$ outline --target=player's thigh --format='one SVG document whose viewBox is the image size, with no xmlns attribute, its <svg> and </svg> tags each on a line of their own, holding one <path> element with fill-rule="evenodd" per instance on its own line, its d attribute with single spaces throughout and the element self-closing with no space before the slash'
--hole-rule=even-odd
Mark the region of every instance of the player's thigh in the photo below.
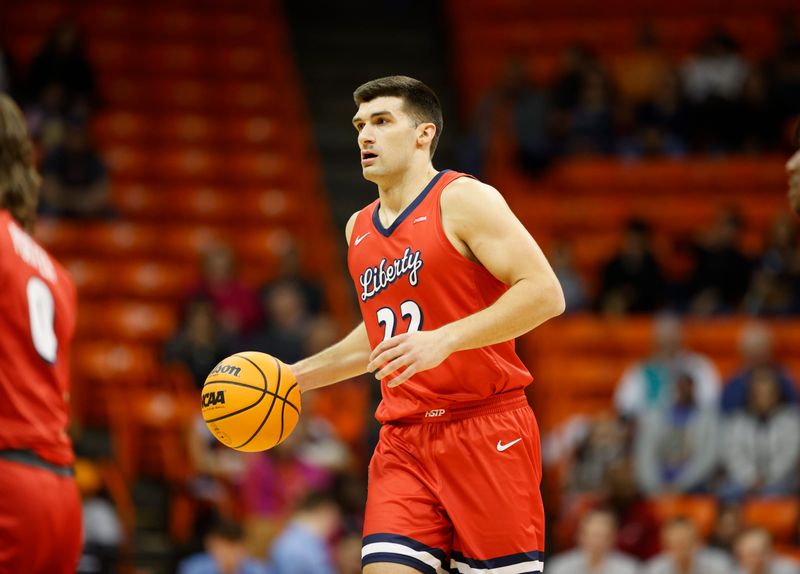
<svg viewBox="0 0 800 574">
<path fill-rule="evenodd" d="M 364 566 L 362 572 L 364 574 L 419 574 L 420 570 L 404 565 L 392 563 L 373 563 Z"/>
<path fill-rule="evenodd" d="M 472 564 L 473 569 L 500 567 L 483 563 L 500 557 L 503 566 L 507 560 L 520 560 L 519 567 L 531 562 L 531 571 L 537 571 L 544 545 L 544 510 L 540 491 L 541 471 L 541 454 L 538 429 L 532 412 L 527 408 L 460 421 L 448 432 L 452 433 L 448 464 L 443 466 L 444 486 L 442 497 L 445 509 L 454 526 L 453 557 L 461 556 L 463 564 Z"/>
</svg>

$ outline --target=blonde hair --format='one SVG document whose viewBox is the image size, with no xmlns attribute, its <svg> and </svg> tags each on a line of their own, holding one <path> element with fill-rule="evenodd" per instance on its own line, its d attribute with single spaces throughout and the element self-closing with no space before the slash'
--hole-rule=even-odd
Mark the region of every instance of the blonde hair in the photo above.
<svg viewBox="0 0 800 574">
<path fill-rule="evenodd" d="M 30 229 L 34 222 L 41 180 L 35 166 L 33 149 L 22 112 L 10 97 L 0 93 L 0 208 L 7 209 L 25 228 Z"/>
</svg>

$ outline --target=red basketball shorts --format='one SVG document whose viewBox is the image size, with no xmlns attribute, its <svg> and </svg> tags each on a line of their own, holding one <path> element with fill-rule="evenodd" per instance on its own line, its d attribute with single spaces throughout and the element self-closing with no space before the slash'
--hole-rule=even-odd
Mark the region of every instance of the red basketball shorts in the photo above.
<svg viewBox="0 0 800 574">
<path fill-rule="evenodd" d="M 540 492 L 541 462 L 540 440 L 537 423 L 522 391 L 514 391 L 476 404 L 460 405 L 452 410 L 432 410 L 424 417 L 384 425 L 370 467 L 362 556 L 362 564 L 386 562 L 404 564 L 426 574 L 464 573 L 483 574 L 519 574 L 543 572 L 544 528 L 544 509 Z"/>
<path fill-rule="evenodd" d="M 82 512 L 80 496 L 75 483 L 71 477 L 61 476 L 43 468 L 0 459 L 0 544 L 0 574 L 74 574 L 79 560 L 82 544 Z"/>
</svg>

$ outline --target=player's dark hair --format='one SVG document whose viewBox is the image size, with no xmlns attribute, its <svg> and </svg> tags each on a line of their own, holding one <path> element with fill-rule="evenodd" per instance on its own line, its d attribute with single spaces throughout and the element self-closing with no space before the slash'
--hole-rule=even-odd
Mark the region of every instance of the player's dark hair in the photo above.
<svg viewBox="0 0 800 574">
<path fill-rule="evenodd" d="M 244 540 L 245 537 L 242 525 L 232 520 L 225 518 L 217 518 L 212 524 L 207 532 L 207 536 L 210 537 L 219 538 L 231 542 L 238 542 Z"/>
<path fill-rule="evenodd" d="M 427 122 L 434 123 L 436 130 L 431 143 L 430 154 L 433 158 L 443 127 L 443 118 L 441 104 L 435 92 L 423 82 L 410 77 L 397 75 L 380 78 L 367 82 L 356 89 L 353 94 L 354 101 L 357 106 L 370 101 L 379 97 L 398 97 L 404 101 L 404 109 L 415 121 L 416 125 Z"/>
<path fill-rule="evenodd" d="M 22 226 L 30 230 L 33 225 L 41 180 L 34 163 L 34 155 L 23 114 L 11 98 L 0 93 L 0 208 L 7 209 Z"/>
<path fill-rule="evenodd" d="M 299 512 L 304 512 L 313 511 L 323 507 L 339 507 L 340 505 L 338 500 L 333 493 L 321 490 L 314 490 L 305 495 L 295 507 L 295 510 Z"/>
</svg>

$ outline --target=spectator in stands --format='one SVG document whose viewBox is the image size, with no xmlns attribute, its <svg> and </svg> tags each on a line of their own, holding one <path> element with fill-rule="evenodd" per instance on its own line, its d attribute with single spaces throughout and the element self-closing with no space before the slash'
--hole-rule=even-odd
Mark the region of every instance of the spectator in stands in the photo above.
<svg viewBox="0 0 800 574">
<path fill-rule="evenodd" d="M 642 574 L 729 574 L 732 565 L 724 553 L 714 550 L 703 548 L 695 526 L 688 518 L 678 517 L 666 524 L 662 531 L 662 544 L 664 551 L 646 564 Z"/>
<path fill-rule="evenodd" d="M 573 154 L 587 155 L 606 154 L 610 153 L 614 147 L 614 109 L 613 94 L 610 82 L 605 72 L 599 69 L 592 69 L 585 72 L 577 105 L 573 108 L 567 145 L 568 151 Z"/>
<path fill-rule="evenodd" d="M 107 170 L 105 164 L 100 156 L 90 143 L 88 131 L 84 121 L 72 118 L 67 124 L 63 143 L 52 150 L 44 160 L 42 168 L 43 177 L 41 212 L 50 215 L 72 218 L 110 217 L 113 213 L 110 201 Z"/>
<path fill-rule="evenodd" d="M 248 529 L 252 544 L 252 551 L 265 552 L 287 514 L 308 491 L 315 490 L 328 490 L 333 486 L 337 473 L 344 469 L 349 459 L 350 454 L 345 445 L 341 443 L 326 420 L 312 415 L 313 409 L 312 397 L 307 395 L 304 399 L 304 412 L 292 434 L 275 448 L 248 458 L 242 489 L 245 513 L 248 517 Z"/>
<path fill-rule="evenodd" d="M 621 250 L 604 266 L 602 273 L 602 285 L 599 296 L 598 308 L 605 313 L 616 314 L 653 312 L 660 303 L 664 289 L 662 273 L 653 251 L 649 225 L 641 219 L 631 219 L 626 224 Z"/>
<path fill-rule="evenodd" d="M 275 283 L 293 282 L 302 293 L 306 306 L 308 314 L 313 317 L 320 315 L 325 307 L 324 292 L 321 285 L 304 274 L 302 266 L 302 256 L 301 249 L 295 240 L 289 238 L 279 256 L 278 267 L 278 275 L 276 279 L 264 286 L 265 290 Z"/>
<path fill-rule="evenodd" d="M 589 423 L 585 438 L 578 443 L 568 475 L 566 489 L 572 494 L 596 492 L 603 487 L 606 474 L 610 466 L 627 456 L 627 446 L 626 425 L 614 415 L 608 414 L 598 416 Z"/>
<path fill-rule="evenodd" d="M 95 75 L 84 48 L 81 33 L 74 22 L 66 21 L 59 24 L 50 35 L 42 49 L 34 58 L 28 75 L 30 99 L 36 102 L 46 88 L 54 84 L 60 87 L 64 95 L 65 108 L 70 111 L 74 106 L 83 107 L 95 101 Z"/>
<path fill-rule="evenodd" d="M 164 361 L 168 364 L 178 364 L 184 366 L 191 375 L 193 382 L 200 388 L 213 367 L 228 355 L 230 350 L 230 342 L 224 331 L 219 326 L 212 304 L 208 299 L 197 297 L 188 304 L 184 311 L 185 315 L 180 329 L 165 346 L 164 355 Z"/>
<path fill-rule="evenodd" d="M 581 520 L 578 537 L 578 548 L 554 557 L 547 564 L 547 574 L 636 574 L 638 570 L 638 563 L 633 558 L 614 550 L 617 533 L 616 519 L 613 514 L 606 510 L 593 510 L 584 515 Z"/>
<path fill-rule="evenodd" d="M 25 109 L 25 113 L 32 139 L 35 141 L 46 157 L 56 148 L 63 144 L 66 128 L 66 121 L 62 88 L 57 84 L 49 84 L 42 92 L 37 100 L 28 104 Z"/>
<path fill-rule="evenodd" d="M 770 534 L 762 528 L 749 528 L 740 534 L 735 543 L 735 551 L 736 565 L 735 574 L 800 574 L 800 567 L 793 561 L 776 557 L 772 550 L 772 543 Z"/>
<path fill-rule="evenodd" d="M 341 528 L 341 513 L 337 501 L 329 494 L 317 491 L 307 494 L 297 506 L 289 523 L 281 534 L 277 538 L 271 548 L 271 558 L 275 574 L 338 574 L 329 544 L 333 536 Z"/>
<path fill-rule="evenodd" d="M 742 507 L 738 504 L 726 504 L 721 506 L 717 514 L 714 526 L 709 543 L 711 547 L 726 553 L 729 555 L 733 555 L 734 544 L 737 538 L 744 528 L 742 513 Z"/>
<path fill-rule="evenodd" d="M 550 260 L 555 273 L 562 287 L 566 303 L 566 312 L 574 312 L 584 310 L 587 305 L 587 292 L 584 280 L 574 265 L 572 257 L 572 250 L 570 245 L 565 240 L 558 240 L 551 250 Z"/>
<path fill-rule="evenodd" d="M 780 122 L 794 119 L 800 112 L 800 31 L 795 18 L 783 16 L 776 22 L 778 45 L 775 55 L 766 63 L 766 74 L 769 87 L 769 97 L 770 105 L 774 108 Z"/>
<path fill-rule="evenodd" d="M 681 326 L 677 318 L 670 316 L 660 316 L 653 322 L 653 338 L 654 348 L 651 356 L 627 369 L 618 384 L 615 394 L 615 402 L 618 412 L 626 416 L 637 417 L 648 409 L 668 406 L 674 394 L 677 377 L 682 374 L 688 374 L 694 382 L 695 402 L 699 408 L 715 407 L 718 403 L 720 391 L 720 378 L 716 368 L 710 360 L 704 356 L 687 350 L 683 347 L 682 340 Z"/>
<path fill-rule="evenodd" d="M 618 154 L 628 158 L 655 157 L 664 155 L 674 157 L 684 156 L 687 152 L 687 137 L 688 119 L 679 76 L 673 69 L 663 75 L 660 85 L 653 98 L 637 105 L 632 111 L 632 120 L 633 124 L 627 137 L 621 137 L 618 143 Z"/>
<path fill-rule="evenodd" d="M 335 553 L 337 570 L 338 574 L 362 574 L 361 552 L 362 546 L 362 540 L 361 531 L 352 530 L 346 533 L 337 543 Z"/>
<path fill-rule="evenodd" d="M 287 364 L 293 363 L 305 357 L 305 345 L 313 329 L 314 321 L 310 315 L 308 306 L 303 292 L 298 284 L 290 280 L 284 280 L 272 284 L 262 292 L 263 314 L 267 319 L 266 323 L 258 330 L 248 337 L 244 346 L 265 351 L 279 358 Z"/>
<path fill-rule="evenodd" d="M 529 76 L 525 68 L 524 56 L 515 56 L 508 59 L 499 82 L 480 102 L 463 154 L 467 170 L 471 173 L 481 174 L 491 149 L 498 136 L 510 137 L 519 165 L 531 175 L 539 175 L 550 165 L 555 152 L 552 137 L 551 114 L 551 98 L 549 93 L 537 85 Z"/>
<path fill-rule="evenodd" d="M 244 542 L 244 533 L 242 528 L 238 523 L 226 520 L 219 520 L 205 537 L 204 544 L 206 549 L 204 553 L 192 556 L 181 562 L 178 569 L 178 574 L 269 574 L 270 572 L 266 564 L 248 557 Z"/>
<path fill-rule="evenodd" d="M 115 508 L 103 486 L 102 478 L 96 465 L 87 459 L 78 458 L 75 464 L 76 482 L 81 493 L 83 517 L 83 549 L 76 574 L 111 574 L 117 571 L 117 566 L 120 550 L 125 538 L 122 523 Z"/>
<path fill-rule="evenodd" d="M 212 302 L 215 312 L 222 327 L 227 334 L 233 337 L 246 335 L 261 322 L 262 317 L 257 294 L 238 278 L 235 255 L 228 246 L 217 245 L 206 252 L 203 258 L 203 276 L 194 296 L 206 297 Z"/>
<path fill-rule="evenodd" d="M 651 23 L 644 23 L 638 28 L 637 41 L 634 49 L 619 56 L 615 61 L 614 70 L 615 82 L 618 89 L 621 102 L 629 106 L 635 107 L 654 102 L 659 96 L 659 92 L 662 88 L 664 77 L 670 73 L 670 60 L 664 53 L 659 40 Z"/>
<path fill-rule="evenodd" d="M 737 149 L 747 153 L 762 152 L 774 146 L 775 142 L 779 140 L 780 125 L 781 121 L 778 115 L 778 111 L 770 102 L 766 76 L 761 68 L 753 66 L 749 69 L 743 86 L 742 93 L 736 105 L 736 116 L 738 121 L 734 124 L 736 128 L 735 137 Z"/>
<path fill-rule="evenodd" d="M 800 245 L 795 220 L 788 214 L 781 214 L 773 223 L 769 229 L 764 250 L 756 262 L 753 276 L 743 304 L 744 310 L 749 313 L 763 315 L 786 315 L 797 311 L 800 307 Z"/>
<path fill-rule="evenodd" d="M 690 107 L 690 124 L 694 129 L 694 142 L 700 149 L 729 151 L 735 148 L 737 132 L 737 103 L 742 94 L 748 73 L 748 65 L 740 55 L 737 43 L 724 30 L 718 29 L 703 41 L 698 51 L 685 64 L 682 71 L 684 87 Z"/>
<path fill-rule="evenodd" d="M 648 411 L 640 418 L 636 436 L 635 457 L 638 482 L 643 491 L 650 495 L 669 493 L 687 493 L 704 491 L 715 467 L 718 449 L 718 418 L 716 408 L 711 406 L 699 407 L 695 400 L 694 382 L 689 374 L 682 373 L 677 376 L 674 397 L 666 408 L 656 408 Z"/>
<path fill-rule="evenodd" d="M 738 371 L 728 380 L 723 389 L 721 400 L 721 408 L 724 413 L 732 413 L 747 406 L 747 399 L 750 393 L 754 373 L 759 369 L 768 369 L 773 371 L 779 384 L 780 398 L 783 403 L 794 404 L 798 402 L 798 394 L 793 380 L 789 372 L 776 363 L 773 357 L 772 342 L 772 335 L 766 324 L 753 322 L 744 326 L 740 335 L 739 346 L 741 358 L 741 365 Z"/>
<path fill-rule="evenodd" d="M 621 459 L 609 467 L 605 477 L 604 494 L 604 503 L 615 515 L 618 525 L 617 548 L 623 552 L 642 560 L 651 559 L 659 550 L 659 535 L 660 523 L 650 502 L 645 498 L 637 487 L 632 462 L 628 459 Z"/>
<path fill-rule="evenodd" d="M 796 486 L 800 456 L 800 414 L 796 405 L 787 405 L 781 399 L 779 382 L 773 369 L 760 368 L 753 371 L 749 390 L 747 410 L 737 412 L 729 417 L 723 428 L 721 462 L 726 475 L 726 481 L 719 493 L 725 500 L 739 500 L 749 495 L 772 496 L 785 496 L 793 493 Z"/>
<path fill-rule="evenodd" d="M 691 282 L 693 294 L 691 309 L 694 314 L 706 315 L 732 312 L 738 309 L 750 281 L 751 269 L 751 261 L 743 252 L 740 246 L 743 224 L 740 214 L 735 209 L 725 208 L 719 211 L 714 222 L 706 234 L 694 245 L 694 270 Z"/>
</svg>

